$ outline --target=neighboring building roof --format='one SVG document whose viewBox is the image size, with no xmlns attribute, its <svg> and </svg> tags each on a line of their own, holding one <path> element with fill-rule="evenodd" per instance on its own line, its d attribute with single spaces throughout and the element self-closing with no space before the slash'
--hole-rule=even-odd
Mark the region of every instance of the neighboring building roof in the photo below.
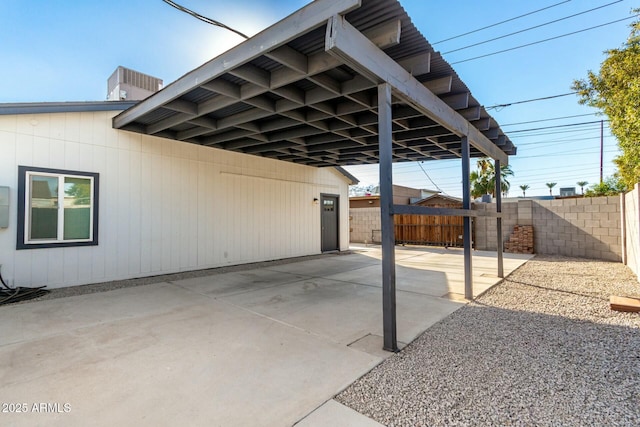
<svg viewBox="0 0 640 427">
<path fill-rule="evenodd" d="M 343 168 L 339 166 L 336 166 L 335 169 L 343 175 L 350 181 L 348 185 L 356 185 L 360 182 L 359 181 L 358 179 Z"/>
<path fill-rule="evenodd" d="M 403 190 L 401 189 L 419 192 L 435 193 L 439 193 L 439 191 L 438 190 L 434 190 L 422 188 L 418 188 L 403 186 L 395 184 L 393 184 L 394 190 Z"/>
<path fill-rule="evenodd" d="M 114 128 L 313 166 L 337 166 L 378 163 L 378 84 L 387 82 L 393 90 L 393 161 L 412 161 L 461 157 L 461 138 L 466 135 L 471 145 L 471 156 L 490 156 L 506 162 L 516 149 L 494 120 L 474 97 L 452 68 L 418 31 L 397 0 L 315 0 L 293 14 L 180 78 L 160 91 L 114 118 Z"/>
<path fill-rule="evenodd" d="M 435 199 L 441 199 L 453 202 L 460 203 L 461 203 L 463 199 L 455 197 L 441 194 L 434 194 L 427 197 L 412 203 L 414 205 L 418 205 L 424 202 Z"/>
<path fill-rule="evenodd" d="M 380 195 L 369 195 L 367 196 L 351 196 L 350 195 L 349 200 L 375 200 L 380 198 Z"/>
<path fill-rule="evenodd" d="M 84 102 L 47 102 L 25 103 L 0 103 L 0 115 L 23 114 L 63 113 L 68 112 L 110 111 L 123 111 L 135 105 L 139 101 L 88 101 Z"/>
</svg>

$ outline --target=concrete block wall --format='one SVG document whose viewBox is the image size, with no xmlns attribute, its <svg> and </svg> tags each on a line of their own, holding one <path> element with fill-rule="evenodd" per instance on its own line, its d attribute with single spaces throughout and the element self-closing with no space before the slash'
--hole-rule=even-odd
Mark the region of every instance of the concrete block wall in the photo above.
<svg viewBox="0 0 640 427">
<path fill-rule="evenodd" d="M 380 211 L 380 207 L 376 207 L 372 208 L 354 208 L 349 210 L 350 222 L 349 220 L 350 234 L 350 242 L 355 243 L 371 243 L 372 239 L 372 230 L 381 230 Z"/>
<path fill-rule="evenodd" d="M 617 261 L 622 261 L 622 242 L 621 205 L 619 195 L 609 197 L 545 200 L 522 200 L 515 202 L 503 203 L 503 238 L 506 242 L 513 232 L 515 225 L 534 225 L 534 252 L 540 254 L 551 254 Z M 475 221 L 475 248 L 481 250 L 496 250 L 496 218 L 478 217 Z M 495 204 L 474 204 L 474 209 L 495 212 Z"/>
<path fill-rule="evenodd" d="M 473 219 L 474 223 L 474 238 L 475 248 L 479 250 L 497 250 L 497 222 L 495 217 L 484 217 L 480 216 Z M 502 204 L 503 219 L 502 220 L 502 228 L 503 244 L 507 241 L 514 228 L 518 223 L 518 207 L 519 203 L 511 202 Z M 493 203 L 476 203 L 472 205 L 472 209 L 487 212 L 496 212 L 496 205 Z"/>
<path fill-rule="evenodd" d="M 536 253 L 572 256 L 622 262 L 622 246 L 620 200 L 619 196 L 606 197 L 566 199 L 533 201 L 532 212 Z"/>
<path fill-rule="evenodd" d="M 623 241 L 625 249 L 624 258 L 625 264 L 638 276 L 640 272 L 640 189 L 637 183 L 634 189 L 623 196 L 622 202 L 622 206 L 624 210 Z"/>
</svg>

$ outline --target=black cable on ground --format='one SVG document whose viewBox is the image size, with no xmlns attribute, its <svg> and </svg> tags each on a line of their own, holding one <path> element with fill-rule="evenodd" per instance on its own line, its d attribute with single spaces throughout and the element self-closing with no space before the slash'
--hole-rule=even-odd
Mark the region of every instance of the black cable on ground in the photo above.
<svg viewBox="0 0 640 427">
<path fill-rule="evenodd" d="M 21 287 L 11 288 L 4 280 L 0 270 L 0 283 L 2 284 L 2 288 L 0 288 L 0 305 L 23 301 L 36 298 L 45 295 L 51 291 L 45 290 L 45 286 L 33 288 L 29 287 Z"/>
</svg>

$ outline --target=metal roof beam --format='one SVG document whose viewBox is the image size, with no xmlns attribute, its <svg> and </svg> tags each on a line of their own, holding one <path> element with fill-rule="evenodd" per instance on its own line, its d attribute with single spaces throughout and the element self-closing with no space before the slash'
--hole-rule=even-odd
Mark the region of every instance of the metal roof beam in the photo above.
<svg viewBox="0 0 640 427">
<path fill-rule="evenodd" d="M 497 128 L 490 128 L 489 130 L 483 131 L 482 130 L 482 134 L 486 136 L 489 139 L 494 140 L 492 139 L 497 139 L 499 135 L 499 129 Z"/>
<path fill-rule="evenodd" d="M 155 123 L 145 126 L 145 134 L 156 134 L 171 127 L 185 122 L 191 119 L 196 117 L 195 115 L 183 113 L 176 113 L 168 118 Z"/>
<path fill-rule="evenodd" d="M 308 79 L 319 86 L 337 95 L 341 95 L 341 84 L 329 76 L 325 74 L 320 73 L 312 76 L 309 76 Z"/>
<path fill-rule="evenodd" d="M 489 130 L 491 127 L 491 122 L 489 118 L 485 118 L 487 119 L 482 119 L 475 121 L 474 120 L 472 124 L 481 131 Z"/>
<path fill-rule="evenodd" d="M 234 69 L 228 71 L 229 74 L 233 75 L 263 88 L 269 88 L 271 83 L 270 73 L 263 69 L 257 67 L 251 64 L 246 64 L 241 66 Z"/>
<path fill-rule="evenodd" d="M 286 45 L 284 45 L 264 55 L 269 58 L 276 61 L 285 66 L 298 72 L 305 74 L 308 72 L 308 60 L 307 56 Z"/>
<path fill-rule="evenodd" d="M 304 126 L 270 134 L 267 139 L 271 142 L 275 142 L 285 140 L 292 138 L 309 136 L 316 135 L 326 132 L 326 130 L 308 126 Z"/>
<path fill-rule="evenodd" d="M 382 49 L 394 46 L 400 43 L 401 31 L 401 21 L 398 19 L 381 24 L 362 32 L 362 33 L 377 46 Z"/>
<path fill-rule="evenodd" d="M 289 118 L 284 117 L 282 118 L 278 118 L 264 123 L 259 126 L 260 132 L 269 132 L 289 128 L 297 126 L 301 124 L 299 121 Z"/>
<path fill-rule="evenodd" d="M 265 96 L 258 96 L 242 101 L 245 103 L 269 112 L 274 113 L 276 112 L 276 103 L 271 99 Z"/>
<path fill-rule="evenodd" d="M 264 145 L 267 141 L 254 139 L 253 136 L 250 136 L 245 138 L 237 140 L 230 141 L 222 144 L 224 149 L 235 150 L 242 150 L 252 146 Z M 206 145 L 210 145 L 208 142 Z"/>
<path fill-rule="evenodd" d="M 455 110 L 459 110 L 468 108 L 469 102 L 469 96 L 470 96 L 469 92 L 460 93 L 439 98 L 444 102 L 450 107 Z"/>
<path fill-rule="evenodd" d="M 426 52 L 417 55 L 400 60 L 396 63 L 407 71 L 413 76 L 417 76 L 430 73 L 430 68 L 431 52 Z"/>
<path fill-rule="evenodd" d="M 399 132 L 394 133 L 393 136 L 394 141 L 408 141 L 430 137 L 442 136 L 451 134 L 452 132 L 445 128 L 439 126 L 437 127 L 433 127 L 415 130 Z"/>
<path fill-rule="evenodd" d="M 462 117 L 469 121 L 473 121 L 478 120 L 481 118 L 481 107 L 478 105 L 474 106 L 472 106 L 468 108 L 456 111 L 462 116 Z"/>
<path fill-rule="evenodd" d="M 226 96 L 230 98 L 236 99 L 240 99 L 240 86 L 222 79 L 217 79 L 204 84 L 201 87 L 212 92 Z"/>
<path fill-rule="evenodd" d="M 198 111 L 198 107 L 196 103 L 195 103 L 180 99 L 177 99 L 168 103 L 164 107 L 172 110 L 178 112 L 180 112 L 192 115 L 196 115 Z"/>
<path fill-rule="evenodd" d="M 236 129 L 223 133 L 210 136 L 202 140 L 205 145 L 217 144 L 239 139 L 250 137 L 252 134 L 252 132 L 242 129 Z"/>
<path fill-rule="evenodd" d="M 451 76 L 447 76 L 439 78 L 422 82 L 424 86 L 436 95 L 440 95 L 442 94 L 451 92 L 453 77 Z"/>
<path fill-rule="evenodd" d="M 177 140 L 186 140 L 191 138 L 209 133 L 217 130 L 217 124 L 216 120 L 206 117 L 198 117 L 187 121 L 187 123 L 195 125 L 196 127 L 183 131 L 177 132 Z"/>
<path fill-rule="evenodd" d="M 386 82 L 390 84 L 394 90 L 395 95 L 407 102 L 426 115 L 451 130 L 459 136 L 467 136 L 471 144 L 489 157 L 500 160 L 504 165 L 508 164 L 508 156 L 460 115 L 435 95 L 427 89 L 399 64 L 388 56 L 371 42 L 341 16 L 335 15 L 328 21 L 325 43 L 325 50 L 339 58 L 352 68 L 373 81 L 379 83 Z"/>
<path fill-rule="evenodd" d="M 242 151 L 246 153 L 259 153 L 288 148 L 294 147 L 300 144 L 294 142 L 285 140 L 267 144 L 256 145 L 244 148 Z"/>
<path fill-rule="evenodd" d="M 305 92 L 302 90 L 294 86 L 287 86 L 276 89 L 272 92 L 278 95 L 291 101 L 304 106 L 305 98 Z"/>
</svg>

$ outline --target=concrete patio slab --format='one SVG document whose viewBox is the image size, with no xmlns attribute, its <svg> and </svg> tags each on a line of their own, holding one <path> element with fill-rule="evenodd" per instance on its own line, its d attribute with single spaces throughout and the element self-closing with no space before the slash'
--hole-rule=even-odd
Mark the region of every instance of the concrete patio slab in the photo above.
<svg viewBox="0 0 640 427">
<path fill-rule="evenodd" d="M 425 248 L 405 247 L 396 247 L 396 290 L 418 293 L 438 297 L 450 298 L 456 295 L 464 295 L 464 272 L 461 264 L 463 255 L 460 249 Z M 474 251 L 472 256 L 474 296 L 478 296 L 501 280 L 497 275 L 497 262 L 495 252 Z M 331 275 L 324 276 L 329 279 L 379 287 L 383 286 L 379 263 Z M 532 257 L 531 255 L 511 254 L 504 254 L 504 269 L 506 274 L 514 270 Z M 359 254 L 370 258 L 381 259 L 381 252 L 380 247 L 353 247 Z"/>
<path fill-rule="evenodd" d="M 382 321 L 379 248 L 360 248 L 352 255 L 330 255 L 317 259 L 183 279 L 109 291 L 0 307 L 0 397 L 26 405 L 26 413 L 0 413 L 0 425 L 30 426 L 34 425 L 97 426 L 126 425 L 148 426 L 186 424 L 196 426 L 241 425 L 290 426 L 303 419 L 300 425 L 336 425 L 371 425 L 369 420 L 347 412 L 331 399 L 334 395 L 391 354 L 382 350 Z M 458 292 L 463 259 L 459 251 L 406 248 L 398 248 L 398 340 L 407 344 L 427 328 L 462 306 Z M 474 279 L 480 288 L 499 282 L 490 264 L 496 260 L 474 256 Z M 505 269 L 507 273 L 526 259 L 506 257 Z"/>
<path fill-rule="evenodd" d="M 39 339 L 44 337 L 67 333 L 71 331 L 105 323 L 111 323 L 126 319 L 143 318 L 152 314 L 166 312 L 174 309 L 199 303 L 201 299 L 198 295 L 186 293 L 182 290 L 168 283 L 160 283 L 152 285 L 132 287 L 94 294 L 81 295 L 54 300 L 37 302 L 20 305 L 0 307 L 0 345 L 4 345 L 24 341 Z"/>
<path fill-rule="evenodd" d="M 336 256 L 328 258 L 297 262 L 288 264 L 276 265 L 272 267 L 267 267 L 268 270 L 293 274 L 303 275 L 307 277 L 325 277 L 329 275 L 342 273 L 359 269 L 366 265 L 372 265 L 374 261 L 371 257 L 359 255 L 344 255 L 342 256 Z M 341 259 L 349 262 L 340 262 Z"/>
<path fill-rule="evenodd" d="M 296 424 L 296 427 L 324 427 L 329 426 L 352 427 L 384 427 L 383 425 L 334 400 L 330 400 Z"/>
<path fill-rule="evenodd" d="M 310 278 L 303 281 L 281 285 L 276 288 L 263 289 L 248 293 L 237 294 L 220 298 L 233 304 L 291 325 L 296 326 L 335 342 L 347 345 L 369 334 L 382 335 L 382 299 L 380 289 L 376 287 L 322 278 Z M 398 340 L 409 343 L 431 325 L 459 308 L 460 303 L 409 292 L 398 292 L 396 297 L 399 308 L 397 315 L 398 329 Z"/>
<path fill-rule="evenodd" d="M 175 425 L 186 422 L 190 425 L 291 425 L 383 359 L 317 337 L 303 331 L 218 301 L 176 308 L 163 313 L 154 313 L 141 318 L 127 319 L 82 328 L 0 347 L 0 396 L 10 396 L 11 402 L 70 404 L 70 413 L 2 414 L 3 425 L 49 425 L 84 426 L 91 419 L 93 425 L 135 425 L 144 426 Z M 48 307 L 51 318 L 62 301 L 49 301 Z"/>
<path fill-rule="evenodd" d="M 253 269 L 251 270 L 228 273 L 217 276 L 215 281 L 211 281 L 211 276 L 206 276 L 180 280 L 179 282 L 171 282 L 183 288 L 188 289 L 194 292 L 213 297 L 236 294 L 268 288 L 302 280 L 307 276 L 265 269 Z"/>
</svg>

